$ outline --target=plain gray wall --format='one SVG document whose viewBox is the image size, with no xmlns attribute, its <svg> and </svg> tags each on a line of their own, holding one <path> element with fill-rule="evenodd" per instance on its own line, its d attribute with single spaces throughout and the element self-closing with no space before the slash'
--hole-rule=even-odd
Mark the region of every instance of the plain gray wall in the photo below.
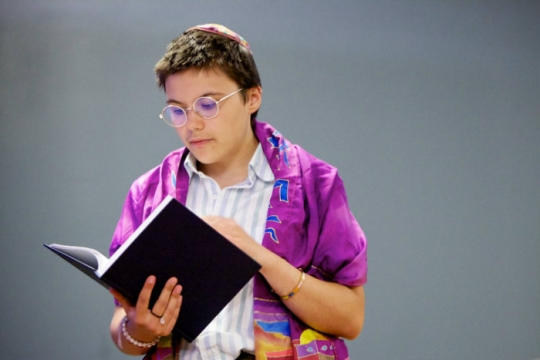
<svg viewBox="0 0 540 360">
<path fill-rule="evenodd" d="M 365 329 L 358 339 L 350 343 L 351 359 L 530 359 L 540 357 L 540 11 L 539 1 L 254 1 L 20 1 L 0 0 L 0 223 L 1 359 L 124 359 L 109 339 L 108 327 L 113 307 L 109 294 L 41 246 L 53 242 L 91 246 L 106 253 L 125 195 L 132 181 L 181 144 L 175 133 L 157 118 L 166 100 L 154 83 L 153 65 L 163 55 L 166 44 L 189 26 L 209 22 L 220 22 L 243 35 L 250 42 L 262 76 L 264 98 L 259 118 L 272 123 L 291 140 L 339 168 L 348 190 L 350 206 L 369 239 L 369 275 Z"/>
</svg>

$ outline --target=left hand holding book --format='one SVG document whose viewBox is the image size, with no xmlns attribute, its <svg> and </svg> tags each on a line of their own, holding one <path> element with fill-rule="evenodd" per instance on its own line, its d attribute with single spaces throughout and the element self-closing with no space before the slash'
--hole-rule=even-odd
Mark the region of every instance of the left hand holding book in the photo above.
<svg viewBox="0 0 540 360">
<path fill-rule="evenodd" d="M 157 279 L 151 275 L 146 281 L 140 294 L 136 305 L 132 306 L 128 299 L 111 287 L 110 291 L 121 307 L 116 307 L 111 324 L 111 333 L 116 340 L 118 347 L 127 353 L 134 355 L 139 355 L 145 352 L 143 349 L 147 349 L 157 343 L 160 339 L 160 337 L 169 335 L 173 330 L 178 318 L 182 302 L 181 292 L 182 288 L 178 283 L 177 279 L 173 277 L 167 281 L 154 306 L 150 309 L 149 301 Z M 127 342 L 123 339 L 127 339 L 131 345 L 132 350 L 127 350 L 126 347 Z"/>
</svg>

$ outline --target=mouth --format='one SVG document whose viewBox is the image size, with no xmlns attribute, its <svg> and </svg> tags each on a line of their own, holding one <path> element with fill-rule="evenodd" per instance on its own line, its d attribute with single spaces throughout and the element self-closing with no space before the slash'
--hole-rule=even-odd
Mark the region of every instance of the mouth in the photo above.
<svg viewBox="0 0 540 360">
<path fill-rule="evenodd" d="M 189 142 L 191 146 L 199 147 L 202 146 L 206 145 L 209 141 L 210 143 L 210 139 L 191 139 Z"/>
</svg>

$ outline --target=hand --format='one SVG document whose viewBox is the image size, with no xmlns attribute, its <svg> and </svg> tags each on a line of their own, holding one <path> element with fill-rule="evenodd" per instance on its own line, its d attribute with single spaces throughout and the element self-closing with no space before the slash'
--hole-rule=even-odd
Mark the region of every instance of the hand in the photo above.
<svg viewBox="0 0 540 360">
<path fill-rule="evenodd" d="M 150 297 L 156 281 L 155 275 L 147 278 L 147 279 L 139 295 L 136 305 L 132 306 L 128 300 L 114 289 L 109 290 L 111 293 L 120 304 L 125 311 L 128 320 L 127 324 L 127 329 L 130 335 L 135 339 L 142 342 L 150 342 L 160 336 L 165 336 L 170 334 L 177 320 L 181 306 L 182 300 L 181 292 L 182 288 L 175 277 L 168 280 L 153 308 L 149 310 L 149 305 Z"/>
</svg>

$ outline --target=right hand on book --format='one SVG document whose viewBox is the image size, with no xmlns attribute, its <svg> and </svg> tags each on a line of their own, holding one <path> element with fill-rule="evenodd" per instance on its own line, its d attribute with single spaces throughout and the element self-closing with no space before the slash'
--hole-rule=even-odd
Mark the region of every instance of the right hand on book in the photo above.
<svg viewBox="0 0 540 360">
<path fill-rule="evenodd" d="M 111 293 L 122 307 L 125 311 L 128 321 L 126 325 L 128 333 L 135 339 L 141 342 L 151 342 L 159 336 L 166 336 L 171 333 L 178 317 L 182 301 L 181 291 L 182 287 L 178 284 L 178 280 L 174 277 L 168 280 L 153 308 L 149 310 L 149 302 L 156 280 L 155 276 L 149 276 L 146 281 L 135 305 L 130 304 L 129 300 L 113 289 L 109 289 Z"/>
</svg>

